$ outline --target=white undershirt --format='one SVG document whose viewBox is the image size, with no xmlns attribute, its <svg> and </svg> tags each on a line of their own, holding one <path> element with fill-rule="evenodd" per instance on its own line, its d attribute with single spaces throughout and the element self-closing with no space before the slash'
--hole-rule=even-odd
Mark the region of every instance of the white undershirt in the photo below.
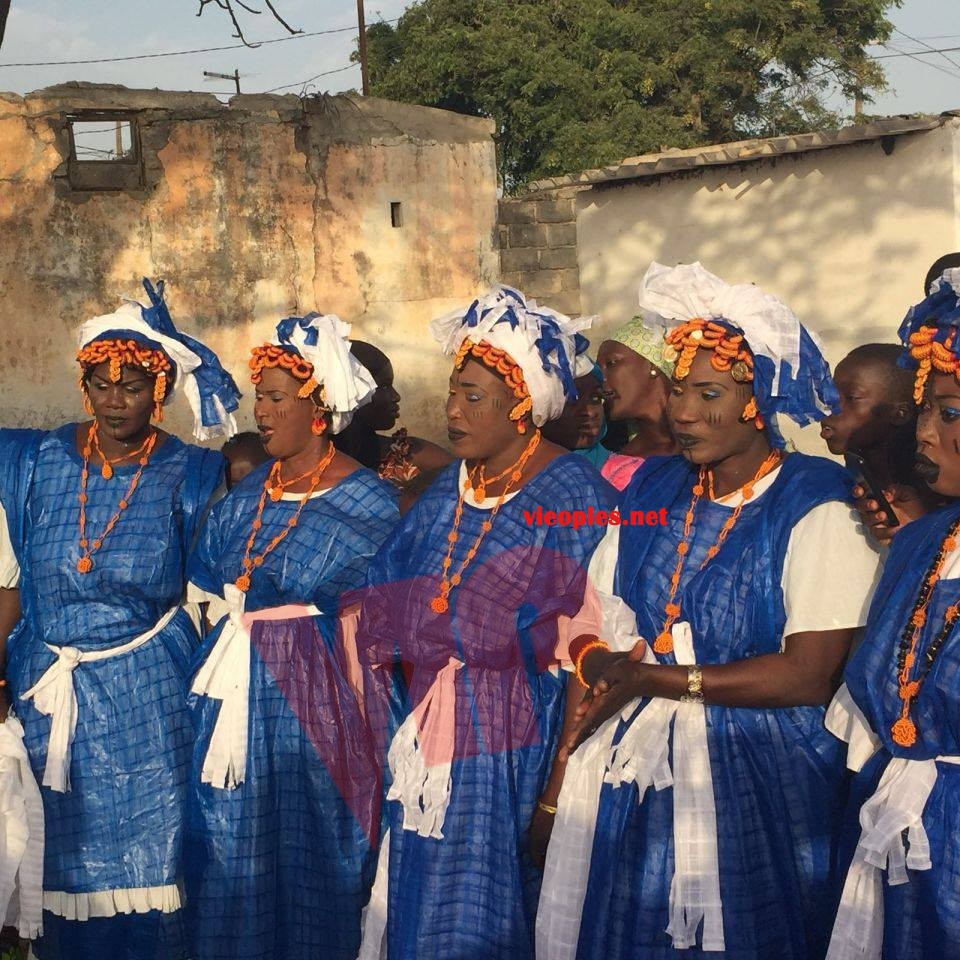
<svg viewBox="0 0 960 960">
<path fill-rule="evenodd" d="M 781 579 L 786 617 L 784 637 L 801 632 L 856 628 L 865 624 L 873 593 L 881 572 L 880 552 L 863 530 L 858 513 L 846 503 L 830 501 L 812 508 L 794 527 L 790 534 Z M 588 571 L 591 582 L 600 593 L 612 594 L 618 553 L 620 526 L 609 526 L 603 539 L 593 554 Z M 772 485 L 779 471 L 779 466 L 756 484 L 752 502 L 759 500 Z M 733 509 L 742 499 L 739 491 L 730 497 L 718 498 L 717 504 Z"/>
</svg>

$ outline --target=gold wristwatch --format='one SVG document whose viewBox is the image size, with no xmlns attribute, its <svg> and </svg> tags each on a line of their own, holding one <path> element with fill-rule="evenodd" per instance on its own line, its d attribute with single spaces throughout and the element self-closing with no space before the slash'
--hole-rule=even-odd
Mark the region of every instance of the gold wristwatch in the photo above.
<svg viewBox="0 0 960 960">
<path fill-rule="evenodd" d="M 681 702 L 688 703 L 704 703 L 702 674 L 701 667 L 696 664 L 687 667 L 687 691 L 680 697 Z"/>
</svg>

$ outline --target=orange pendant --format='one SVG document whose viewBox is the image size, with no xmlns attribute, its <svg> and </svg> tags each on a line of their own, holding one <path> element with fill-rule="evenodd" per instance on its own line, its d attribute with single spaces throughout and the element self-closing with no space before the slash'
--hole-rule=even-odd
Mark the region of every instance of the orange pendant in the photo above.
<svg viewBox="0 0 960 960">
<path fill-rule="evenodd" d="M 672 652 L 674 648 L 673 641 L 671 633 L 665 631 L 658 635 L 653 645 L 654 652 L 661 654 L 666 654 Z"/>
<path fill-rule="evenodd" d="M 486 499 L 485 485 L 481 483 L 476 486 L 474 493 L 474 499 L 476 503 L 480 503 Z"/>
<path fill-rule="evenodd" d="M 112 478 L 114 474 L 114 472 L 110 464 L 105 461 L 101 468 L 101 474 L 104 479 L 108 480 Z"/>
<path fill-rule="evenodd" d="M 436 596 L 431 602 L 431 609 L 436 613 L 441 614 L 447 612 L 449 608 L 449 602 L 442 596 Z"/>
<path fill-rule="evenodd" d="M 283 495 L 283 489 L 280 487 L 272 487 L 269 491 L 269 497 L 272 502 L 276 502 L 280 501 Z"/>
<path fill-rule="evenodd" d="M 93 566 L 92 559 L 88 556 L 84 556 L 77 561 L 76 568 L 79 573 L 84 574 L 89 573 Z"/>
<path fill-rule="evenodd" d="M 241 574 L 236 580 L 234 584 L 238 590 L 245 593 L 250 589 L 251 581 L 249 574 Z"/>
<path fill-rule="evenodd" d="M 899 746 L 909 747 L 915 745 L 917 738 L 917 731 L 916 726 L 912 720 L 908 717 L 901 717 L 892 725 L 891 730 L 893 739 Z"/>
</svg>

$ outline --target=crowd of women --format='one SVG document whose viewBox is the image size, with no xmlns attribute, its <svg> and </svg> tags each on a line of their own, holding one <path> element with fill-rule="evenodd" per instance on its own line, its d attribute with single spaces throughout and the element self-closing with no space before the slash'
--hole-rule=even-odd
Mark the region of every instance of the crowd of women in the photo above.
<svg viewBox="0 0 960 960">
<path fill-rule="evenodd" d="M 781 300 L 749 283 L 728 284 L 698 265 L 651 265 L 640 283 L 640 312 L 589 356 L 588 319 L 572 320 L 501 286 L 430 325 L 452 368 L 445 407 L 450 451 L 394 428 L 400 410 L 389 359 L 332 314 L 285 318 L 249 355 L 257 433 L 234 436 L 241 392 L 212 351 L 172 323 L 161 285 L 143 281 L 148 298 L 82 324 L 76 358 L 87 419 L 52 430 L 0 429 L 0 632 L 5 673 L 0 736 L 0 907 L 40 960 L 434 960 L 665 960 L 676 955 L 751 960 L 926 960 L 960 958 L 960 269 L 939 273 L 899 327 L 900 344 L 862 344 L 831 373 L 816 338 Z M 531 525 L 537 511 L 612 511 L 622 518 L 656 513 L 666 524 Z M 781 420 L 817 422 L 832 454 L 849 454 L 849 466 L 789 449 Z M 201 447 L 183 442 L 158 426 L 177 393 L 192 406 Z"/>
</svg>

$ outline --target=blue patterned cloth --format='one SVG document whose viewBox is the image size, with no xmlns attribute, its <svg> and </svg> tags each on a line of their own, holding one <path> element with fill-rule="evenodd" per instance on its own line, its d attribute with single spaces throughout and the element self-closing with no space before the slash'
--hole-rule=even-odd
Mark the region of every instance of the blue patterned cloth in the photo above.
<svg viewBox="0 0 960 960">
<path fill-rule="evenodd" d="M 717 816 L 720 884 L 726 951 L 705 953 L 697 947 L 677 952 L 666 932 L 671 879 L 674 873 L 672 789 L 650 790 L 639 805 L 636 784 L 602 788 L 577 960 L 676 960 L 677 956 L 724 960 L 813 960 L 824 956 L 832 924 L 835 889 L 834 859 L 844 798 L 844 765 L 839 743 L 823 728 L 823 708 L 801 707 L 768 710 L 706 706 L 707 733 Z M 799 520 L 819 503 L 847 499 L 850 481 L 839 466 L 822 458 L 788 455 L 770 488 L 753 503 L 747 503 L 719 553 L 701 572 L 698 568 L 731 511 L 704 499 L 698 505 L 691 543 L 678 595 L 683 619 L 691 623 L 698 663 L 719 664 L 780 651 L 786 619 L 781 581 L 789 535 Z M 622 496 L 621 512 L 667 508 L 669 526 L 622 526 L 614 590 L 636 611 L 639 634 L 648 638 L 658 635 L 697 469 L 682 458 L 655 458 L 646 461 Z M 672 653 L 659 659 L 675 663 Z"/>
<path fill-rule="evenodd" d="M 899 642 L 918 595 L 924 575 L 951 523 L 960 515 L 960 504 L 956 503 L 910 523 L 894 538 L 869 616 L 864 639 L 846 669 L 844 682 L 883 746 L 855 777 L 845 830 L 843 868 L 849 863 L 860 835 L 858 816 L 861 804 L 872 795 L 891 756 L 917 760 L 960 755 L 960 633 L 956 626 L 944 643 L 910 711 L 919 731 L 915 746 L 907 748 L 894 743 L 890 730 L 901 711 L 895 667 Z M 883 960 L 957 960 L 960 956 L 960 765 L 938 762 L 936 782 L 921 817 L 931 847 L 932 870 L 908 871 L 909 883 L 892 886 L 883 881 L 884 917 Z M 946 608 L 960 599 L 960 579 L 940 580 L 934 589 L 918 649 L 918 661 L 942 625 Z"/>
<path fill-rule="evenodd" d="M 317 606 L 320 615 L 254 623 L 251 634 L 248 747 L 245 780 L 235 790 L 219 789 L 200 782 L 200 774 L 219 709 L 217 700 L 190 695 L 196 733 L 189 807 L 187 882 L 192 960 L 317 960 L 354 960 L 359 947 L 361 911 L 368 898 L 374 871 L 381 787 L 379 763 L 358 702 L 347 678 L 347 662 L 336 629 L 342 595 L 363 586 L 369 561 L 399 518 L 394 488 L 362 468 L 306 505 L 297 525 L 254 573 L 246 599 L 247 612 L 294 604 Z M 241 561 L 270 462 L 256 469 L 213 508 L 189 566 L 190 581 L 210 594 L 219 594 L 242 573 Z M 267 503 L 254 552 L 257 556 L 295 513 L 299 497 Z M 205 660 L 221 631 L 216 628 L 194 662 L 194 670 Z"/>
<path fill-rule="evenodd" d="M 117 647 L 149 629 L 182 598 L 187 553 L 205 507 L 222 477 L 224 462 L 221 454 L 186 445 L 172 436 L 157 447 L 121 519 L 93 556 L 94 568 L 86 575 L 78 573 L 78 498 L 82 460 L 76 449 L 75 423 L 45 434 L 0 430 L 0 457 L 6 464 L 0 484 L 21 566 L 20 590 L 23 618 L 9 640 L 7 674 L 24 727 L 26 745 L 38 780 L 42 779 L 51 720 L 22 698 L 56 658 L 44 644 L 73 646 L 85 651 Z M 65 794 L 42 788 L 46 825 L 44 890 L 80 893 L 170 885 L 181 883 L 182 814 L 192 738 L 185 700 L 185 679 L 198 638 L 189 616 L 181 610 L 157 636 L 131 653 L 80 666 L 73 675 L 80 716 L 72 748 L 71 789 Z M 181 912 L 140 914 L 71 922 L 44 911 L 44 935 L 33 947 L 40 960 L 110 958 L 144 960 L 186 957 Z M 94 536 L 106 527 L 135 469 L 137 465 L 116 467 L 114 479 L 104 480 L 97 469 L 90 470 L 87 507 L 88 529 Z"/>
<path fill-rule="evenodd" d="M 528 523 L 523 511 L 610 509 L 613 490 L 582 457 L 568 453 L 552 461 L 501 508 L 459 587 L 450 594 L 450 612 L 438 615 L 431 610 L 457 504 L 459 460 L 447 467 L 414 505 L 371 565 L 371 589 L 365 602 L 358 641 L 362 658 L 377 671 L 398 658 L 413 667 L 409 701 L 417 705 L 451 657 L 466 664 L 456 674 L 456 733 L 451 775 L 452 789 L 442 829 L 444 840 L 426 838 L 403 828 L 401 804 L 390 802 L 385 817 L 390 828 L 387 940 L 389 960 L 418 960 L 441 957 L 516 960 L 533 957 L 535 916 L 541 877 L 527 853 L 527 833 L 534 808 L 549 775 L 562 723 L 567 674 L 554 670 L 558 616 L 577 614 L 582 603 L 586 565 L 604 531 L 602 527 L 539 526 Z M 466 499 L 451 573 L 455 573 L 491 512 L 472 506 Z"/>
</svg>

